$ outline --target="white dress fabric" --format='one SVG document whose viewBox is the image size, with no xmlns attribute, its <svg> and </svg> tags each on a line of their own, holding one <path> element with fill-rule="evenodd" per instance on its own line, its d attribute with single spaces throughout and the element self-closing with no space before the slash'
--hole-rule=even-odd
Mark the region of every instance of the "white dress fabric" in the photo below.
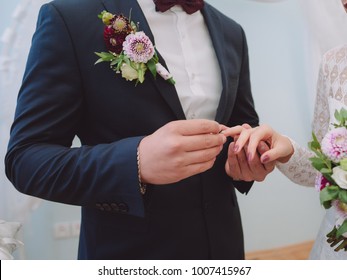
<svg viewBox="0 0 347 280">
<path fill-rule="evenodd" d="M 329 129 L 331 124 L 335 122 L 334 113 L 335 111 L 347 106 L 347 44 L 334 48 L 325 53 L 322 60 L 319 72 L 317 87 L 317 93 L 314 111 L 313 130 L 320 142 Z M 286 176 L 295 183 L 306 186 L 314 186 L 316 177 L 318 173 L 312 166 L 308 159 L 314 155 L 308 148 L 300 146 L 292 141 L 295 150 L 293 155 L 287 164 L 277 164 L 278 169 Z M 310 259 L 338 259 L 342 260 L 347 259 L 347 251 L 335 252 L 326 241 L 326 234 L 332 230 L 335 224 L 335 216 L 334 209 L 330 208 L 326 213 L 321 225 L 312 250 L 310 255 Z"/>
</svg>

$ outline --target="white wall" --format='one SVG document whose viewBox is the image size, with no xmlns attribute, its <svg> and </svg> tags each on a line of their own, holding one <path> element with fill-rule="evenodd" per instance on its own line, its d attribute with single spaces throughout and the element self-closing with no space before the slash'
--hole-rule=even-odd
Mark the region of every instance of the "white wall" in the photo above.
<svg viewBox="0 0 347 280">
<path fill-rule="evenodd" d="M 306 73 L 312 69 L 307 65 L 309 54 L 309 45 L 307 39 L 307 31 L 305 19 L 301 11 L 300 0 L 291 0 L 268 4 L 245 0 L 210 0 L 209 2 L 219 8 L 242 25 L 245 30 L 249 46 L 252 88 L 256 106 L 261 122 L 270 124 L 279 131 L 291 137 L 302 145 L 306 146 L 311 134 L 311 108 L 314 100 L 307 99 L 309 87 Z M 247 196 L 239 195 L 239 199 L 244 226 L 246 247 L 247 251 L 276 247 L 314 239 L 324 212 L 319 203 L 318 194 L 314 189 L 300 186 L 294 184 L 276 170 L 263 183 L 256 183 L 251 191 Z"/>
<path fill-rule="evenodd" d="M 18 92 L 22 77 L 25 63 L 30 44 L 32 33 L 35 27 L 38 10 L 41 4 L 49 0 L 14 0 L 10 1 L 0 0 L 0 36 L 1 40 L 0 45 L 0 52 L 1 56 L 10 58 L 10 68 L 0 62 L 0 100 L 4 102 L 0 102 L 0 153 L 1 157 L 0 168 L 0 219 L 15 221 L 20 221 L 23 225 L 20 231 L 18 238 L 24 242 L 25 246 L 18 249 L 15 253 L 15 257 L 19 259 L 77 259 L 77 250 L 78 238 L 74 233 L 68 238 L 58 239 L 54 237 L 54 228 L 62 223 L 65 229 L 75 225 L 79 222 L 80 216 L 80 208 L 46 201 L 39 201 L 18 193 L 6 179 L 4 174 L 3 157 L 5 152 L 9 134 L 9 126 L 13 118 L 16 97 Z M 13 43 L 4 43 L 9 36 L 2 36 L 8 28 L 17 30 L 13 38 Z M 18 4 L 22 4 L 24 8 L 18 17 L 14 18 L 14 9 L 18 8 Z"/>
<path fill-rule="evenodd" d="M 312 81 L 308 81 L 307 74 L 310 69 L 308 64 L 309 50 L 305 23 L 298 0 L 290 0 L 277 3 L 265 4 L 247 0 L 209 0 L 209 2 L 240 23 L 244 28 L 248 39 L 250 58 L 252 86 L 257 110 L 263 123 L 268 123 L 281 132 L 290 136 L 302 145 L 306 145 L 310 137 L 311 110 L 313 101 L 306 97 L 312 89 Z M 313 239 L 317 231 L 323 212 L 319 204 L 318 195 L 315 190 L 295 185 L 275 170 L 264 182 L 255 184 L 248 196 L 239 196 L 244 226 L 246 246 L 247 251 L 270 248 Z M 22 236 L 25 243 L 25 249 L 18 253 L 18 258 L 39 259 L 75 259 L 77 249 L 77 237 L 60 240 L 54 239 L 52 234 L 54 225 L 60 222 L 74 223 L 79 217 L 79 208 L 48 202 L 42 202 L 23 223 Z M 11 13 L 20 0 L 0 0 L 1 9 L 0 26 L 0 35 L 11 22 Z M 0 208 L 0 218 L 7 210 Z"/>
</svg>

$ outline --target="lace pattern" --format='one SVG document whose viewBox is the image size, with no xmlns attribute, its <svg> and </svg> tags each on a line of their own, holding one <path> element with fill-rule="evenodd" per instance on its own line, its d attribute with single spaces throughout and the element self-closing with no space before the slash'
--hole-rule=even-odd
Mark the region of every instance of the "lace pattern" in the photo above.
<svg viewBox="0 0 347 280">
<path fill-rule="evenodd" d="M 343 45 L 335 48 L 327 52 L 323 57 L 319 73 L 317 85 L 317 94 L 315 104 L 313 124 L 312 128 L 320 142 L 328 130 L 331 123 L 334 117 L 334 112 L 342 107 L 347 106 L 347 45 Z M 277 164 L 278 169 L 286 176 L 294 182 L 301 185 L 310 186 L 314 186 L 316 176 L 318 173 L 311 165 L 309 158 L 314 154 L 307 148 L 301 147 L 292 140 L 294 148 L 294 153 L 291 159 L 285 164 Z M 326 235 L 335 223 L 335 218 L 334 209 L 331 208 L 327 210 L 314 244 L 310 255 L 310 259 L 340 260 L 347 259 L 347 252 L 342 251 L 336 252 L 332 249 L 326 241 Z"/>
<path fill-rule="evenodd" d="M 329 128 L 332 117 L 333 118 L 335 110 L 347 105 L 347 45 L 343 45 L 332 49 L 325 53 L 322 59 L 317 84 L 317 94 L 315 104 L 312 128 L 320 142 L 327 132 Z M 277 168 L 287 177 L 295 183 L 306 186 L 314 186 L 316 176 L 318 173 L 311 165 L 309 159 L 314 154 L 308 148 L 298 145 L 295 141 L 291 140 L 294 148 L 294 153 L 290 160 L 284 164 L 278 163 Z"/>
</svg>

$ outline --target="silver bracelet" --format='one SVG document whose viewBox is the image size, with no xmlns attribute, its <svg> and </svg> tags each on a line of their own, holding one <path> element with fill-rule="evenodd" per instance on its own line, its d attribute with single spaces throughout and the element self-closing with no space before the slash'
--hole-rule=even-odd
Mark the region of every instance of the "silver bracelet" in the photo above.
<svg viewBox="0 0 347 280">
<path fill-rule="evenodd" d="M 138 173 L 138 177 L 140 192 L 143 196 L 146 192 L 147 185 L 144 183 L 142 183 L 141 177 L 140 162 L 139 147 L 137 149 L 137 163 Z"/>
</svg>

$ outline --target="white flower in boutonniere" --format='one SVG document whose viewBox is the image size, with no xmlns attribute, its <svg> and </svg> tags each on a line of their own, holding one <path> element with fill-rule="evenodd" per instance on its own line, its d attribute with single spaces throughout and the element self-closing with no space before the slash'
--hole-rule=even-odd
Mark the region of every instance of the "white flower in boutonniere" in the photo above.
<svg viewBox="0 0 347 280">
<path fill-rule="evenodd" d="M 133 68 L 135 67 L 132 67 L 129 65 L 125 63 L 123 63 L 120 69 L 123 78 L 124 78 L 128 81 L 137 80 L 139 77 L 138 71 Z"/>
<path fill-rule="evenodd" d="M 108 12 L 104 11 L 99 16 L 105 25 L 104 32 L 104 39 L 108 52 L 95 53 L 99 58 L 95 64 L 102 62 L 110 62 L 111 69 L 117 73 L 121 73 L 123 78 L 129 81 L 135 80 L 137 85 L 138 82 L 143 83 L 146 71 L 149 70 L 155 78 L 157 73 L 165 80 L 172 84 L 176 84 L 171 75 L 159 62 L 159 59 L 152 42 L 146 34 L 142 31 L 138 31 L 138 26 L 133 22 L 122 15 L 114 15 Z"/>
</svg>

